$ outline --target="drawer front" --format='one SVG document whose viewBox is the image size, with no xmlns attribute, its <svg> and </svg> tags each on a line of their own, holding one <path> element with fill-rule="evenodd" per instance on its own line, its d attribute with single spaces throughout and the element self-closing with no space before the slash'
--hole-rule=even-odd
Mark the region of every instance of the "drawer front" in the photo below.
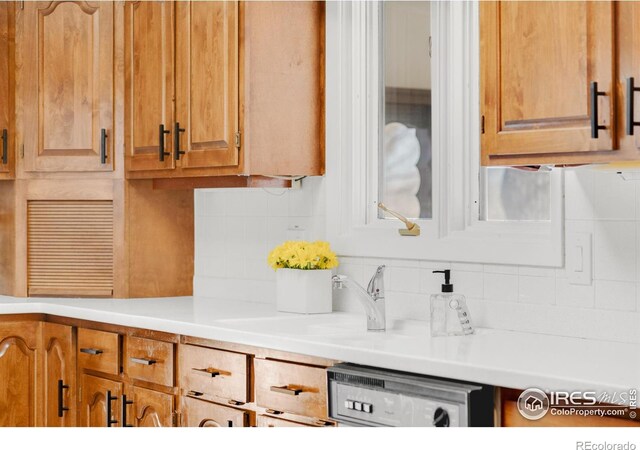
<svg viewBox="0 0 640 450">
<path fill-rule="evenodd" d="M 125 338 L 124 363 L 125 373 L 130 377 L 139 380 L 146 381 L 166 386 L 173 386 L 174 376 L 173 370 L 174 360 L 173 344 L 149 339 L 128 336 Z"/>
<path fill-rule="evenodd" d="M 327 418 L 327 378 L 325 369 L 321 368 L 270 360 L 255 359 L 254 364 L 255 369 L 256 397 L 256 402 L 259 406 L 279 411 L 288 412 L 305 416 L 323 419 Z"/>
<path fill-rule="evenodd" d="M 190 427 L 245 427 L 249 425 L 249 414 L 248 412 L 188 397 L 183 397 L 183 426 Z"/>
<path fill-rule="evenodd" d="M 179 357 L 180 381 L 180 387 L 185 390 L 201 393 L 245 403 L 250 401 L 248 362 L 248 355 L 188 345 L 182 345 L 180 349 Z"/>
<path fill-rule="evenodd" d="M 119 334 L 94 330 L 79 328 L 77 335 L 78 361 L 80 368 L 93 370 L 109 374 L 118 375 L 120 358 L 119 351 Z"/>
<path fill-rule="evenodd" d="M 262 415 L 258 415 L 256 421 L 257 427 L 310 427 L 312 426 L 292 421 L 276 418 L 270 416 Z"/>
</svg>

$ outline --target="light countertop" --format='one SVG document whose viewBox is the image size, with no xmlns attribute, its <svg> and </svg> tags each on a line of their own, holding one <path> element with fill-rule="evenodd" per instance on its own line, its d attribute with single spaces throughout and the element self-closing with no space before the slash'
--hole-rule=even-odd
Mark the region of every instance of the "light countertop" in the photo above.
<svg viewBox="0 0 640 450">
<path fill-rule="evenodd" d="M 360 364 L 520 389 L 531 387 L 553 390 L 587 390 L 612 394 L 640 388 L 640 345 L 479 328 L 473 336 L 435 338 L 429 337 L 428 323 L 416 321 L 395 321 L 387 324 L 387 332 L 367 332 L 365 315 L 339 312 L 317 315 L 297 315 L 277 312 L 274 305 L 187 297 L 144 299 L 28 299 L 0 296 L 0 314 L 40 313 L 148 329 L 286 351 Z"/>
</svg>

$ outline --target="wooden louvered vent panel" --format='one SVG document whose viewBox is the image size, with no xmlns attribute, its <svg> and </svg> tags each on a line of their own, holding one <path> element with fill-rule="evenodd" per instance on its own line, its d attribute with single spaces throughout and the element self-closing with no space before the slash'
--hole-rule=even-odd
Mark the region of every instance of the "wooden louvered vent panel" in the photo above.
<svg viewBox="0 0 640 450">
<path fill-rule="evenodd" d="M 28 296 L 113 296 L 113 201 L 59 201 L 28 201 Z"/>
</svg>

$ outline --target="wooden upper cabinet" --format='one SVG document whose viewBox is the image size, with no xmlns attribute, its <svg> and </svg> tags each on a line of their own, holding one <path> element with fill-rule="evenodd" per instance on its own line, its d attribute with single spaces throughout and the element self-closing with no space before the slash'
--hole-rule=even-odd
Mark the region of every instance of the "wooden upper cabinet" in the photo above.
<svg viewBox="0 0 640 450">
<path fill-rule="evenodd" d="M 567 163 L 590 162 L 598 157 L 611 158 L 607 153 L 618 148 L 618 132 L 615 118 L 617 95 L 616 91 L 614 34 L 615 6 L 612 2 L 568 1 L 532 2 L 480 2 L 481 68 L 481 113 L 483 117 L 482 152 L 482 165 L 515 165 L 531 163 Z M 598 129 L 598 138 L 592 137 L 591 119 L 597 110 Z M 597 108 L 592 110 L 591 85 L 597 82 Z"/>
<path fill-rule="evenodd" d="M 76 425 L 76 394 L 77 389 L 76 380 L 76 364 L 73 327 L 46 322 L 42 322 L 41 352 L 43 361 L 42 367 L 43 373 L 42 380 L 44 384 L 43 391 L 43 400 L 44 420 L 43 427 L 72 427 Z"/>
<path fill-rule="evenodd" d="M 629 92 L 629 85 L 632 81 L 635 88 L 640 88 L 640 2 L 620 2 L 616 4 L 618 17 L 616 22 L 619 37 L 617 42 L 619 58 L 618 63 L 618 91 L 625 100 L 618 102 L 618 128 L 620 132 L 620 150 L 628 155 L 628 159 L 640 160 L 640 91 L 636 90 Z"/>
<path fill-rule="evenodd" d="M 174 122 L 174 3 L 169 1 L 136 1 L 125 3 L 125 61 L 126 79 L 125 104 L 125 146 L 129 171 L 171 169 L 175 167 L 175 156 L 173 152 Z M 160 130 L 161 126 L 169 132 L 164 134 Z M 164 152 L 160 147 L 161 139 L 164 146 Z"/>
<path fill-rule="evenodd" d="M 39 410 L 37 401 L 38 365 L 37 360 L 38 356 L 37 345 L 38 322 L 8 322 L 0 323 L 0 427 L 16 427 L 37 426 L 36 418 Z"/>
<path fill-rule="evenodd" d="M 238 130 L 238 1 L 211 1 L 176 2 L 176 121 L 184 131 L 177 130 L 181 147 L 175 150 L 185 152 L 180 158 L 182 168 L 206 168 L 238 165 L 238 149 L 236 145 L 236 134 Z"/>
<path fill-rule="evenodd" d="M 21 120 L 25 167 L 26 171 L 111 171 L 113 166 L 114 56 L 114 2 L 55 1 L 51 2 L 24 2 L 24 9 L 18 11 L 16 36 L 17 46 L 18 87 L 22 113 Z"/>
<path fill-rule="evenodd" d="M 14 138 L 16 130 L 14 120 L 14 95 L 13 76 L 14 52 L 13 54 L 15 2 L 0 2 L 0 179 L 9 178 L 12 172 L 14 161 Z"/>
</svg>

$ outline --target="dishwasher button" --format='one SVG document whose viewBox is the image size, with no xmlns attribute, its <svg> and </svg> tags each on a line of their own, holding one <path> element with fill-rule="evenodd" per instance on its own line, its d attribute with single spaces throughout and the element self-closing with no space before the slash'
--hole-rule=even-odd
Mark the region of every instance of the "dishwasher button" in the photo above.
<svg viewBox="0 0 640 450">
<path fill-rule="evenodd" d="M 363 404 L 360 402 L 356 402 L 358 401 L 354 402 L 354 409 L 358 411 L 362 411 L 363 409 Z"/>
<path fill-rule="evenodd" d="M 372 409 L 373 409 L 371 404 L 367 404 L 365 403 L 361 406 L 363 406 L 363 412 L 370 413 L 372 413 Z"/>
<path fill-rule="evenodd" d="M 350 410 L 354 409 L 354 402 L 350 400 L 346 400 L 345 403 L 345 408 Z"/>
</svg>

